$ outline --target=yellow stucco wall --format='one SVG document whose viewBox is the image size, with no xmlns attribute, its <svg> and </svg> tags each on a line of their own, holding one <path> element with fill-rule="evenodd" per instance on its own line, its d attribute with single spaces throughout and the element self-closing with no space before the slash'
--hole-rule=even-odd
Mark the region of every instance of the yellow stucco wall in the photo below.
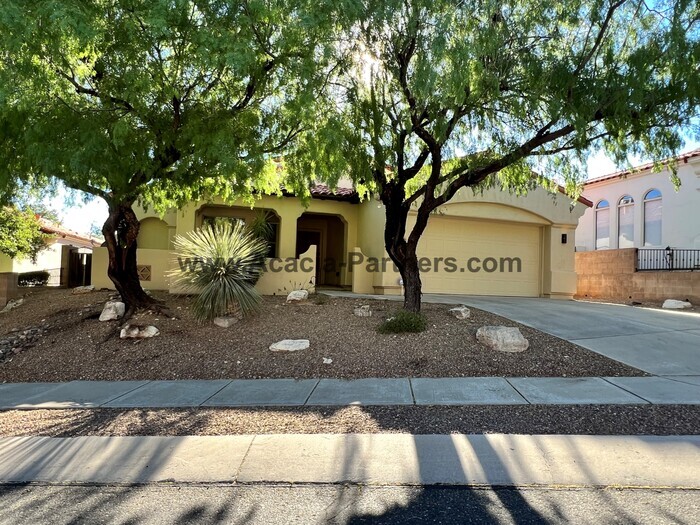
<svg viewBox="0 0 700 525">
<path fill-rule="evenodd" d="M 315 272 L 315 247 L 312 247 L 295 262 L 290 260 L 267 260 L 268 269 L 263 275 L 256 286 L 262 295 L 272 295 L 285 294 L 294 289 L 306 289 L 311 292 L 315 291 L 313 279 Z M 137 249 L 137 256 L 138 265 L 151 265 L 151 281 L 141 281 L 142 287 L 147 290 L 166 290 L 176 294 L 184 292 L 175 287 L 168 276 L 171 269 L 177 268 L 178 264 L 176 256 L 171 250 Z M 107 247 L 100 247 L 93 250 L 92 269 L 92 284 L 97 288 L 115 289 L 107 274 L 108 260 Z M 280 269 L 294 268 L 290 271 L 276 271 Z M 299 261 L 305 260 L 304 265 Z"/>
<path fill-rule="evenodd" d="M 450 223 L 452 231 L 459 232 L 461 227 L 475 229 L 479 221 L 497 224 L 501 242 L 507 238 L 509 229 L 517 233 L 515 225 L 532 227 L 528 231 L 540 237 L 539 255 L 536 259 L 539 270 L 539 295 L 550 297 L 571 297 L 576 291 L 576 276 L 574 266 L 575 227 L 586 207 L 579 203 L 572 204 L 569 198 L 562 194 L 553 195 L 540 187 L 523 196 L 518 196 L 493 188 L 476 195 L 469 189 L 463 189 L 447 204 L 439 209 L 431 219 L 436 227 L 429 227 L 419 247 L 428 247 L 437 239 L 431 239 L 432 231 L 439 231 L 441 218 L 465 220 Z M 377 199 L 371 199 L 359 204 L 315 199 L 306 207 L 295 197 L 264 196 L 255 201 L 255 208 L 273 210 L 279 218 L 277 256 L 283 259 L 295 258 L 297 221 L 304 212 L 339 216 L 344 226 L 342 245 L 346 259 L 363 257 L 363 263 L 341 269 L 340 283 L 362 293 L 398 294 L 402 292 L 399 275 L 390 263 L 386 265 L 386 271 L 368 272 L 366 263 L 369 258 L 389 258 L 384 249 L 384 207 Z M 193 203 L 159 218 L 162 222 L 151 222 L 142 237 L 150 247 L 157 242 L 164 243 L 162 238 L 167 232 L 169 244 L 174 234 L 186 234 L 199 225 L 202 207 L 223 206 L 223 202 L 216 201 Z M 152 265 L 152 281 L 143 283 L 147 289 L 171 289 L 164 274 L 175 262 L 170 250 L 139 249 L 138 262 Z M 281 293 L 296 285 L 302 287 L 311 280 L 312 271 L 265 273 L 258 285 L 263 294 Z M 93 257 L 93 282 L 97 286 L 112 286 L 106 276 L 106 258 L 99 248 Z M 138 209 L 137 214 L 147 224 L 154 214 Z M 251 206 L 243 202 L 235 202 L 240 209 L 250 210 Z M 409 217 L 408 232 L 413 225 L 414 212 Z M 505 293 L 506 285 L 499 285 L 497 293 Z M 529 282 L 527 294 L 532 294 L 533 285 Z M 562 243 L 562 234 L 567 234 L 567 243 Z"/>
<path fill-rule="evenodd" d="M 157 249 L 166 250 L 172 248 L 172 237 L 174 234 L 174 227 L 171 227 L 167 222 L 155 217 L 146 217 L 141 219 L 139 233 L 137 239 L 137 247 L 145 249 Z"/>
</svg>

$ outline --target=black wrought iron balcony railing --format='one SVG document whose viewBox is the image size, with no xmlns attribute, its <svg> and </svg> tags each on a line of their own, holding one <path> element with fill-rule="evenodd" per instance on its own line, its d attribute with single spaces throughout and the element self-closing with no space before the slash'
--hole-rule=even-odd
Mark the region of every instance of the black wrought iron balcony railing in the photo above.
<svg viewBox="0 0 700 525">
<path fill-rule="evenodd" d="M 637 250 L 637 271 L 661 270 L 672 271 L 691 271 L 695 270 L 700 271 L 700 249 L 679 249 L 669 247 L 660 249 L 653 249 L 641 248 Z"/>
</svg>

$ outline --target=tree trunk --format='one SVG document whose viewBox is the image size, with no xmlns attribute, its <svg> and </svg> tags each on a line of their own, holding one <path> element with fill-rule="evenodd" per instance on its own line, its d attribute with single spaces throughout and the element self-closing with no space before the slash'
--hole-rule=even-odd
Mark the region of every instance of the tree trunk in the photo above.
<svg viewBox="0 0 700 525">
<path fill-rule="evenodd" d="M 141 286 L 138 274 L 136 257 L 137 247 L 136 241 L 139 230 L 139 222 L 132 208 L 132 203 L 127 201 L 117 203 L 108 201 L 109 215 L 103 226 L 102 232 L 105 238 L 109 256 L 108 275 L 126 306 L 126 310 L 129 315 L 139 308 L 147 308 L 160 303 L 147 295 Z"/>
<path fill-rule="evenodd" d="M 408 208 L 403 205 L 385 204 L 386 215 L 385 232 L 385 247 L 390 257 L 397 267 L 400 273 L 404 288 L 404 309 L 416 313 L 420 313 L 421 305 L 422 286 L 420 275 L 416 250 L 419 237 L 411 235 L 407 242 L 405 238 L 406 224 L 408 216 Z"/>
<path fill-rule="evenodd" d="M 422 292 L 422 284 L 418 264 L 418 260 L 416 252 L 416 246 L 410 246 L 410 242 L 406 244 L 407 252 L 404 262 L 403 270 L 401 273 L 404 285 L 404 309 L 411 312 L 420 313 Z"/>
<path fill-rule="evenodd" d="M 386 194 L 383 200 L 386 215 L 385 230 L 385 247 L 390 257 L 400 271 L 404 288 L 404 309 L 411 312 L 420 313 L 422 292 L 422 285 L 417 254 L 418 243 L 427 226 L 431 210 L 431 203 L 423 202 L 417 211 L 416 222 L 406 239 L 406 225 L 410 206 L 403 202 L 403 188 L 395 195 Z"/>
</svg>

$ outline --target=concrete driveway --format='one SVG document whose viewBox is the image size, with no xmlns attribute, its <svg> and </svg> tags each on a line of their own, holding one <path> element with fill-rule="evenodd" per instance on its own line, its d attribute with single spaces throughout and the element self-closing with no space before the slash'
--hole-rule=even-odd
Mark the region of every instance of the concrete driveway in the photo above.
<svg viewBox="0 0 700 525">
<path fill-rule="evenodd" d="M 461 296 L 458 300 L 467 305 L 494 313 L 570 341 L 583 347 L 652 374 L 669 376 L 700 375 L 700 314 L 696 313 L 651 309 L 618 305 L 545 299 Z M 423 299 L 427 302 L 444 302 L 448 296 L 453 303 L 457 296 L 426 295 Z"/>
</svg>

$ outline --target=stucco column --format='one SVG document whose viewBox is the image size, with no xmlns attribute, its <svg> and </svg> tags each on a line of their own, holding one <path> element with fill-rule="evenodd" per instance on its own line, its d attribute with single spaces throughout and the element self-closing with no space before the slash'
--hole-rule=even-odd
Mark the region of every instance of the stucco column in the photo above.
<svg viewBox="0 0 700 525">
<path fill-rule="evenodd" d="M 195 228 L 195 221 L 196 211 L 199 207 L 199 203 L 189 203 L 176 212 L 176 227 L 175 232 L 178 236 L 193 231 Z"/>
<path fill-rule="evenodd" d="M 577 276 L 575 270 L 575 225 L 552 225 L 544 228 L 543 273 L 543 296 L 551 298 L 569 299 L 576 293 L 577 283 Z M 563 235 L 566 235 L 566 243 L 563 242 Z"/>
</svg>

